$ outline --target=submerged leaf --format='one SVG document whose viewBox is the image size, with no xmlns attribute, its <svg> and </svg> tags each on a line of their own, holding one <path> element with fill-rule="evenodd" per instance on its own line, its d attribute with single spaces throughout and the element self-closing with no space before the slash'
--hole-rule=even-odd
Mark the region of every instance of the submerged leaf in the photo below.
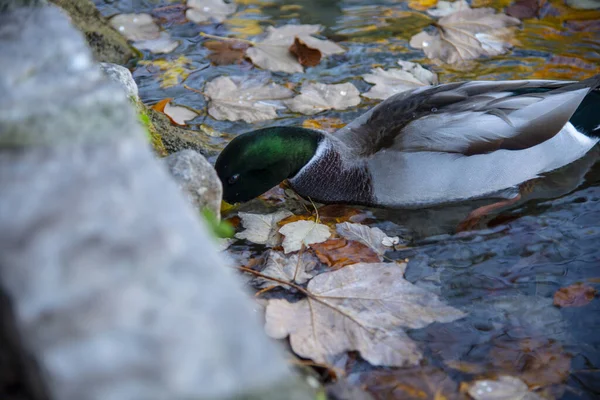
<svg viewBox="0 0 600 400">
<path fill-rule="evenodd" d="M 307 289 L 311 296 L 294 303 L 278 299 L 269 300 L 266 311 L 266 331 L 272 337 L 282 339 L 289 335 L 292 348 L 297 355 L 321 362 L 329 362 L 336 356 L 345 351 L 359 351 L 362 357 L 374 365 L 400 366 L 417 364 L 423 356 L 417 346 L 406 334 L 403 329 L 418 329 L 435 322 L 450 322 L 463 317 L 465 313 L 443 303 L 437 296 L 406 281 L 403 276 L 406 265 L 391 263 L 358 263 L 332 272 L 319 274 L 309 282 Z"/>
<path fill-rule="evenodd" d="M 268 214 L 257 214 L 241 212 L 239 214 L 240 217 L 245 230 L 236 234 L 235 237 L 239 239 L 245 239 L 258 244 L 263 244 L 270 247 L 277 246 L 279 243 L 281 238 L 278 232 L 277 222 L 293 214 L 286 210 L 281 210 L 274 213 Z"/>
<path fill-rule="evenodd" d="M 333 268 L 337 269 L 349 265 L 359 263 L 372 263 L 382 261 L 381 257 L 370 248 L 362 243 L 355 241 L 351 241 L 341 238 L 334 238 L 318 244 L 312 244 L 311 247 L 321 262 Z"/>
<path fill-rule="evenodd" d="M 285 102 L 290 110 L 308 115 L 312 115 L 327 110 L 332 109 L 343 110 L 360 104 L 360 94 L 358 90 L 352 83 L 334 84 L 330 85 L 321 83 L 307 83 L 302 86 L 301 94 Z"/>
<path fill-rule="evenodd" d="M 155 39 L 143 40 L 134 42 L 133 46 L 141 50 L 147 50 L 155 54 L 164 54 L 169 53 L 175 50 L 179 45 L 179 41 L 172 39 L 169 33 L 165 32 L 160 32 L 159 37 Z"/>
<path fill-rule="evenodd" d="M 336 229 L 339 234 L 349 240 L 353 240 L 362 243 L 372 249 L 377 254 L 381 256 L 387 251 L 390 250 L 389 246 L 398 243 L 397 238 L 389 238 L 381 229 L 368 227 L 368 226 L 356 223 L 345 222 L 343 223 L 337 224 Z"/>
<path fill-rule="evenodd" d="M 542 397 L 530 391 L 526 384 L 518 378 L 510 376 L 501 376 L 496 380 L 481 380 L 474 383 L 468 390 L 469 395 L 476 400 L 542 400 Z"/>
<path fill-rule="evenodd" d="M 433 59 L 438 59 L 444 62 L 452 64 L 460 63 L 483 56 L 490 56 L 502 54 L 512 47 L 509 41 L 514 33 L 509 27 L 516 26 L 521 22 L 517 19 L 500 13 L 496 13 L 494 9 L 487 8 L 469 9 L 458 11 L 440 19 L 436 24 L 437 30 L 432 35 L 424 31 L 412 37 L 409 44 L 414 48 L 422 49 L 427 57 Z"/>
<path fill-rule="evenodd" d="M 137 14 L 133 13 L 128 14 L 120 14 L 113 17 L 110 20 L 111 25 L 128 40 L 135 41 L 141 41 L 145 40 L 158 39 L 160 35 L 160 30 L 157 24 L 153 20 L 151 15 L 144 13 Z"/>
<path fill-rule="evenodd" d="M 325 225 L 314 222 L 314 221 L 301 220 L 295 222 L 289 223 L 283 226 L 278 232 L 284 236 L 283 245 L 284 253 L 288 253 L 299 250 L 304 246 L 307 246 L 314 243 L 319 243 L 328 239 L 331 235 L 329 228 Z"/>
<path fill-rule="evenodd" d="M 575 283 L 575 284 L 559 289 L 554 295 L 554 305 L 560 307 L 580 307 L 589 304 L 594 298 L 596 294 L 595 288 L 581 283 Z"/>
<path fill-rule="evenodd" d="M 362 76 L 364 80 L 375 85 L 367 93 L 361 94 L 368 98 L 381 99 L 385 99 L 395 94 L 408 90 L 427 85 L 434 85 L 438 83 L 438 79 L 436 74 L 424 68 L 419 64 L 407 61 L 399 60 L 398 63 L 402 69 L 390 69 L 386 71 L 381 68 L 374 69 L 368 74 Z"/>
<path fill-rule="evenodd" d="M 188 0 L 187 3 L 188 9 L 186 12 L 187 19 L 193 22 L 198 23 L 213 20 L 217 22 L 222 22 L 231 14 L 235 12 L 236 8 L 235 4 L 226 3 L 222 0 Z"/>
<path fill-rule="evenodd" d="M 264 275 L 286 281 L 292 283 L 303 284 L 313 277 L 312 272 L 317 263 L 302 254 L 294 254 L 288 257 L 278 252 L 270 251 L 268 257 L 265 268 L 260 272 Z M 289 287 L 278 282 L 266 279 L 258 276 L 255 280 L 261 288 L 280 286 L 287 288 Z"/>
<path fill-rule="evenodd" d="M 210 98 L 209 114 L 215 119 L 232 121 L 243 120 L 249 123 L 271 119 L 277 116 L 276 110 L 278 105 L 266 101 L 271 100 L 285 99 L 291 97 L 293 93 L 291 90 L 277 84 L 255 79 L 248 79 L 244 77 L 234 77 L 220 76 L 206 84 L 204 94 Z"/>
<path fill-rule="evenodd" d="M 431 16 L 440 18 L 441 17 L 447 16 L 454 13 L 458 11 L 465 10 L 470 8 L 469 4 L 464 0 L 457 0 L 453 2 L 439 0 L 435 9 L 427 10 L 427 14 L 431 15 Z"/>
<path fill-rule="evenodd" d="M 241 62 L 244 58 L 245 52 L 249 46 L 248 44 L 240 41 L 206 41 L 203 45 L 211 51 L 208 58 L 214 65 L 227 65 Z"/>
</svg>

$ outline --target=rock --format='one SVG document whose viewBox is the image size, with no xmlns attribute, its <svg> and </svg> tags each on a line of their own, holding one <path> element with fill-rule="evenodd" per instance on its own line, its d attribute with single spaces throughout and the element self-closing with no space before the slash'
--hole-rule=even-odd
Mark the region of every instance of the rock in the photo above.
<svg viewBox="0 0 600 400">
<path fill-rule="evenodd" d="M 71 18 L 72 22 L 84 35 L 92 51 L 96 61 L 114 63 L 124 65 L 139 53 L 133 48 L 121 34 L 112 28 L 106 19 L 100 13 L 91 0 L 49 0 L 53 3 L 61 7 Z"/>
<path fill-rule="evenodd" d="M 14 351 L 12 366 L 30 399 L 92 400 L 225 399 L 313 399 L 315 394 L 292 374 L 275 343 L 267 338 L 251 308 L 251 299 L 241 290 L 240 280 L 219 255 L 208 232 L 171 177 L 150 150 L 134 111 L 123 91 L 104 77 L 80 35 L 55 6 L 17 9 L 0 15 L 0 93 L 0 305 L 0 340 Z"/>
<path fill-rule="evenodd" d="M 186 193 L 189 201 L 197 210 L 201 210 L 206 207 L 214 213 L 220 219 L 220 209 L 222 197 L 222 185 L 214 168 L 202 155 L 193 150 L 188 149 L 177 152 L 165 158 L 164 160 L 171 174 L 179 184 L 180 189 Z"/>
<path fill-rule="evenodd" d="M 112 63 L 100 63 L 99 65 L 103 72 L 108 78 L 117 83 L 124 89 L 128 97 L 139 101 L 138 89 L 137 85 L 130 71 L 126 68 L 120 65 Z"/>
</svg>

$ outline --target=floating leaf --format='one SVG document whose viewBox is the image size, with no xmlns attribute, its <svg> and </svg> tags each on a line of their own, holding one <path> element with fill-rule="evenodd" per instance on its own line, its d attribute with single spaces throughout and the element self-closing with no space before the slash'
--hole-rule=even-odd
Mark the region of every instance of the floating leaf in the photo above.
<svg viewBox="0 0 600 400">
<path fill-rule="evenodd" d="M 310 246 L 313 250 L 321 262 L 330 267 L 337 269 L 349 265 L 359 263 L 373 263 L 382 261 L 381 257 L 369 247 L 357 241 L 351 241 L 341 238 L 333 238 L 322 243 L 314 244 Z"/>
<path fill-rule="evenodd" d="M 403 329 L 415 329 L 424 327 L 434 322 L 450 322 L 463 317 L 465 313 L 443 303 L 437 296 L 406 281 L 403 276 L 406 265 L 393 263 L 360 263 L 347 266 L 338 270 L 318 275 L 309 282 L 307 289 L 310 294 L 306 299 L 293 303 L 278 299 L 269 300 L 266 311 L 266 331 L 272 337 L 282 339 L 289 335 L 292 348 L 299 356 L 312 359 L 318 362 L 330 362 L 336 356 L 345 351 L 359 351 L 362 357 L 374 365 L 400 366 L 417 364 L 423 356 L 417 346 L 406 334 Z"/>
<path fill-rule="evenodd" d="M 226 3 L 222 0 L 188 0 L 187 3 L 188 9 L 186 12 L 187 19 L 193 22 L 198 23 L 214 20 L 216 22 L 222 22 L 231 14 L 235 12 L 236 8 L 235 4 Z"/>
<path fill-rule="evenodd" d="M 581 283 L 575 283 L 575 284 L 559 289 L 554 296 L 554 305 L 560 307 L 580 307 L 589 304 L 594 298 L 596 294 L 596 290 L 592 287 Z"/>
<path fill-rule="evenodd" d="M 209 114 L 215 119 L 232 121 L 243 120 L 249 123 L 271 119 L 277 116 L 276 110 L 278 106 L 268 100 L 286 99 L 292 96 L 293 92 L 289 89 L 274 83 L 268 83 L 263 80 L 255 79 L 249 79 L 245 77 L 232 77 L 220 76 L 206 84 L 204 94 L 210 99 Z"/>
<path fill-rule="evenodd" d="M 330 117 L 321 117 L 319 118 L 311 119 L 307 119 L 302 122 L 302 126 L 306 128 L 326 131 L 329 132 L 333 132 L 340 129 L 346 125 L 340 118 Z"/>
<path fill-rule="evenodd" d="M 113 17 L 110 20 L 111 25 L 127 39 L 133 41 L 140 41 L 145 40 L 158 39 L 160 35 L 160 29 L 153 19 L 151 15 L 144 13 L 136 14 L 133 13 L 129 14 L 120 14 Z"/>
<path fill-rule="evenodd" d="M 476 400 L 541 400 L 543 398 L 532 392 L 530 392 L 528 386 L 518 378 L 510 376 L 501 376 L 496 380 L 481 380 L 474 383 L 468 390 L 469 395 Z"/>
<path fill-rule="evenodd" d="M 297 57 L 299 63 L 304 66 L 312 67 L 317 65 L 320 63 L 322 55 L 320 50 L 311 48 L 306 45 L 302 40 L 296 37 L 294 42 L 289 49 L 291 53 Z"/>
<path fill-rule="evenodd" d="M 170 4 L 162 7 L 153 8 L 151 12 L 153 16 L 158 19 L 161 25 L 166 24 L 182 24 L 187 23 L 187 19 L 185 15 L 187 8 L 186 4 Z"/>
<path fill-rule="evenodd" d="M 353 240 L 362 243 L 375 251 L 375 253 L 381 256 L 387 251 L 390 250 L 387 244 L 395 242 L 395 238 L 388 237 L 381 229 L 368 227 L 368 226 L 356 223 L 345 222 L 343 223 L 337 224 L 336 229 L 339 234 L 349 240 Z"/>
<path fill-rule="evenodd" d="M 395 94 L 408 90 L 427 85 L 434 85 L 438 83 L 438 79 L 436 74 L 424 68 L 420 65 L 416 63 L 401 60 L 397 62 L 401 67 L 401 69 L 394 69 L 384 70 L 380 68 L 373 69 L 370 73 L 362 76 L 364 80 L 375 85 L 367 93 L 361 94 L 368 98 L 381 99 L 385 99 Z"/>
<path fill-rule="evenodd" d="M 307 246 L 314 243 L 319 243 L 328 239 L 331 235 L 329 228 L 325 225 L 314 222 L 314 221 L 301 220 L 295 222 L 289 223 L 283 226 L 278 232 L 284 236 L 283 245 L 284 253 L 288 253 L 299 250 L 304 246 Z"/>
<path fill-rule="evenodd" d="M 447 16 L 454 13 L 458 11 L 465 10 L 470 8 L 469 4 L 464 0 L 459 0 L 452 2 L 441 0 L 437 2 L 437 5 L 435 9 L 427 10 L 427 14 L 431 15 L 431 16 L 440 18 L 441 17 Z"/>
<path fill-rule="evenodd" d="M 172 39 L 170 35 L 166 32 L 161 32 L 158 38 L 154 39 L 137 41 L 133 43 L 133 46 L 141 50 L 147 50 L 153 53 L 158 54 L 164 54 L 169 53 L 175 50 L 179 45 L 179 41 Z"/>
<path fill-rule="evenodd" d="M 502 54 L 512 47 L 509 41 L 514 33 L 510 27 L 520 24 L 518 19 L 497 12 L 489 7 L 479 9 L 467 9 L 455 12 L 439 20 L 436 25 L 437 29 L 432 35 L 424 31 L 412 37 L 410 41 L 410 46 L 423 50 L 428 58 L 437 59 L 450 64 L 460 63 L 483 56 L 490 56 Z"/>
<path fill-rule="evenodd" d="M 360 104 L 360 93 L 356 87 L 351 83 L 335 84 L 330 85 L 321 83 L 307 83 L 302 86 L 301 94 L 285 102 L 288 107 L 293 111 L 302 113 L 308 115 L 312 115 L 327 110 L 332 109 L 343 110 Z"/>
<path fill-rule="evenodd" d="M 208 58 L 214 65 L 226 65 L 238 63 L 244 59 L 246 50 L 249 46 L 247 43 L 239 41 L 206 41 L 203 45 L 211 51 Z"/>
<path fill-rule="evenodd" d="M 161 88 L 168 88 L 177 85 L 183 80 L 187 78 L 191 71 L 192 61 L 184 56 L 180 56 L 176 59 L 171 60 L 161 59 L 151 61 L 147 60 L 140 60 L 139 65 L 144 65 L 149 72 L 153 72 L 160 71 L 160 74 L 156 78 L 160 83 Z"/>
<path fill-rule="evenodd" d="M 161 112 L 168 116 L 171 121 L 176 124 L 181 125 L 186 125 L 185 121 L 191 120 L 198 116 L 198 113 L 185 107 L 181 106 L 171 105 L 172 98 L 166 98 L 153 105 L 152 108 L 157 111 Z"/>
<path fill-rule="evenodd" d="M 235 237 L 239 239 L 245 239 L 254 243 L 261 244 L 271 247 L 276 246 L 279 244 L 281 238 L 278 232 L 279 226 L 278 228 L 277 222 L 293 214 L 286 210 L 281 210 L 274 213 L 268 214 L 257 214 L 241 212 L 240 211 L 239 216 L 242 220 L 242 224 L 245 230 L 236 234 Z"/>
<path fill-rule="evenodd" d="M 439 2 L 436 0 L 409 0 L 408 6 L 413 9 L 416 10 L 420 11 L 424 11 L 436 5 Z"/>
<path fill-rule="evenodd" d="M 311 260 L 303 254 L 294 254 L 288 257 L 278 252 L 270 251 L 268 257 L 265 268 L 260 272 L 264 275 L 297 284 L 303 284 L 313 277 L 312 271 L 318 263 L 314 260 Z M 266 279 L 258 276 L 255 280 L 261 288 L 280 286 L 287 288 L 289 287 L 278 282 Z"/>
<path fill-rule="evenodd" d="M 319 50 L 323 56 L 344 52 L 345 50 L 336 44 L 330 41 L 317 39 L 309 35 L 317 33 L 321 30 L 321 25 L 286 25 L 279 28 L 269 27 L 267 36 L 260 42 L 256 43 L 246 51 L 247 56 L 251 59 L 254 64 L 265 69 L 290 73 L 303 72 L 304 70 L 302 65 L 290 50 L 293 45 L 295 40 L 299 39 L 303 44 L 309 48 Z"/>
</svg>

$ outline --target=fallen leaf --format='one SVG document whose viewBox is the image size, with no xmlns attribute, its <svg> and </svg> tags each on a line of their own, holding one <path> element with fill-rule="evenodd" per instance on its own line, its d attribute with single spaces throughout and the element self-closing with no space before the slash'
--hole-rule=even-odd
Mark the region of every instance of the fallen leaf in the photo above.
<svg viewBox="0 0 600 400">
<path fill-rule="evenodd" d="M 206 41 L 203 45 L 211 51 L 207 58 L 215 65 L 226 65 L 238 63 L 244 59 L 246 50 L 249 46 L 247 43 L 239 41 Z"/>
<path fill-rule="evenodd" d="M 256 43 L 245 52 L 256 66 L 273 71 L 279 71 L 289 73 L 303 72 L 304 69 L 302 65 L 290 50 L 296 38 L 300 39 L 307 47 L 318 50 L 324 56 L 345 52 L 345 50 L 333 42 L 312 37 L 311 35 L 319 32 L 323 28 L 319 25 L 286 25 L 279 28 L 269 27 L 267 35 L 262 41 Z"/>
<path fill-rule="evenodd" d="M 293 214 L 286 210 L 281 210 L 270 214 L 257 214 L 241 212 L 240 211 L 239 216 L 242 220 L 242 224 L 245 230 L 236 234 L 235 237 L 239 239 L 245 239 L 254 243 L 261 244 L 271 247 L 277 246 L 281 239 L 281 237 L 278 232 L 277 222 Z"/>
<path fill-rule="evenodd" d="M 375 251 L 375 253 L 381 256 L 390 249 L 384 242 L 389 243 L 394 242 L 394 238 L 388 237 L 381 229 L 368 227 L 368 226 L 356 223 L 345 222 L 336 225 L 337 232 L 346 239 L 360 242 Z"/>
<path fill-rule="evenodd" d="M 179 25 L 182 24 L 187 23 L 187 18 L 186 20 L 185 14 L 187 7 L 185 4 L 172 4 L 161 7 L 154 8 L 151 12 L 154 17 L 158 19 L 161 25 L 170 24 L 175 24 Z"/>
<path fill-rule="evenodd" d="M 137 41 L 133 43 L 133 46 L 140 50 L 147 50 L 155 54 L 164 54 L 169 53 L 173 51 L 179 46 L 180 42 L 172 39 L 169 33 L 165 32 L 160 32 L 159 37 L 155 39 L 143 40 Z"/>
<path fill-rule="evenodd" d="M 351 83 L 335 84 L 311 83 L 305 83 L 302 87 L 301 94 L 284 103 L 293 111 L 308 115 L 312 115 L 329 109 L 343 110 L 360 104 L 360 93 L 356 87 Z"/>
<path fill-rule="evenodd" d="M 166 98 L 153 105 L 152 108 L 157 111 L 161 112 L 168 116 L 171 121 L 176 124 L 181 125 L 186 125 L 186 121 L 191 120 L 198 116 L 198 113 L 194 111 L 182 106 L 172 105 L 171 102 L 172 98 Z"/>
<path fill-rule="evenodd" d="M 313 129 L 322 130 L 330 133 L 342 128 L 346 125 L 340 118 L 330 117 L 321 117 L 319 118 L 311 119 L 307 119 L 303 121 L 302 126 L 306 128 Z"/>
<path fill-rule="evenodd" d="M 365 81 L 375 85 L 366 93 L 361 94 L 368 98 L 381 99 L 385 99 L 395 94 L 408 90 L 423 86 L 438 84 L 438 79 L 436 74 L 424 68 L 419 64 L 407 61 L 399 60 L 398 63 L 401 67 L 400 69 L 390 69 L 386 71 L 381 68 L 374 69 L 368 74 L 362 76 Z"/>
<path fill-rule="evenodd" d="M 324 223 L 339 223 L 348 221 L 352 218 L 357 216 L 362 213 L 360 210 L 354 207 L 342 204 L 330 204 L 322 206 L 318 209 L 319 219 Z"/>
<path fill-rule="evenodd" d="M 188 9 L 186 12 L 186 18 L 192 22 L 199 23 L 213 20 L 216 22 L 223 22 L 230 14 L 234 13 L 236 9 L 236 5 L 232 3 L 226 3 L 222 0 L 188 0 L 187 3 Z"/>
<path fill-rule="evenodd" d="M 313 273 L 311 273 L 317 264 L 316 260 L 310 260 L 309 257 L 305 257 L 306 253 L 300 254 L 294 254 L 289 257 L 277 252 L 271 250 L 268 255 L 265 267 L 261 272 L 264 275 L 286 281 L 292 283 L 303 284 L 313 277 Z M 286 288 L 290 286 L 278 282 L 266 279 L 258 276 L 255 280 L 258 284 L 260 288 L 264 288 L 280 286 Z"/>
<path fill-rule="evenodd" d="M 302 40 L 296 37 L 293 44 L 289 48 L 290 52 L 297 57 L 299 63 L 303 66 L 313 67 L 319 64 L 322 56 L 320 50 L 311 48 L 306 45 Z"/>
<path fill-rule="evenodd" d="M 141 60 L 138 65 L 144 65 L 149 72 L 154 73 L 157 71 L 161 73 L 156 78 L 160 83 L 160 88 L 168 88 L 177 85 L 187 78 L 192 70 L 192 61 L 184 56 L 179 56 L 178 58 L 170 60 L 163 59 L 153 60 Z"/>
<path fill-rule="evenodd" d="M 326 363 L 341 353 L 354 350 L 359 351 L 362 357 L 373 365 L 403 366 L 417 364 L 423 357 L 417 346 L 406 334 L 403 329 L 415 329 L 424 327 L 434 322 L 450 322 L 465 316 L 462 311 L 446 305 L 435 295 L 410 283 L 404 279 L 405 264 L 389 263 L 358 263 L 330 272 L 320 274 L 309 281 L 307 289 L 310 296 L 293 304 L 281 299 L 270 299 L 266 311 L 266 331 L 273 338 L 283 339 L 289 335 L 292 348 L 299 356 Z"/>
<path fill-rule="evenodd" d="M 523 19 L 533 18 L 537 16 L 540 7 L 539 0 L 518 0 L 507 7 L 505 11 L 507 15 L 511 16 L 516 18 Z"/>
<path fill-rule="evenodd" d="M 496 380 L 480 380 L 475 382 L 468 390 L 468 394 L 476 400 L 544 400 L 539 396 L 536 393 L 530 392 L 528 386 L 518 378 L 510 376 L 501 376 Z"/>
<path fill-rule="evenodd" d="M 464 0 L 458 0 L 453 2 L 441 0 L 437 2 L 436 8 L 427 10 L 427 14 L 431 15 L 431 16 L 440 18 L 441 17 L 447 16 L 461 10 L 470 9 L 469 4 Z"/>
<path fill-rule="evenodd" d="M 352 380 L 356 381 L 377 399 L 420 400 L 430 399 L 433 400 L 457 400 L 462 398 L 458 391 L 458 383 L 453 381 L 443 370 L 432 366 L 418 366 L 418 367 L 389 370 L 375 370 L 351 375 Z"/>
<path fill-rule="evenodd" d="M 208 112 L 214 118 L 218 120 L 228 120 L 233 121 L 242 120 L 249 123 L 271 119 L 277 116 L 276 109 L 280 107 L 268 100 L 273 100 L 290 98 L 293 92 L 285 87 L 259 79 L 254 79 L 243 76 L 231 77 L 221 76 L 206 83 L 204 93 L 210 100 Z"/>
<path fill-rule="evenodd" d="M 436 0 L 410 0 L 408 4 L 408 6 L 412 9 L 419 11 L 425 11 L 430 8 L 436 5 L 439 2 Z"/>
<path fill-rule="evenodd" d="M 321 262 L 334 269 L 338 269 L 348 265 L 359 263 L 373 263 L 382 261 L 381 257 L 370 248 L 362 243 L 355 241 L 351 241 L 341 238 L 333 238 L 322 243 L 314 244 L 310 246 L 313 250 Z"/>
<path fill-rule="evenodd" d="M 279 229 L 279 233 L 284 236 L 283 244 L 284 253 L 288 253 L 299 250 L 304 246 L 307 246 L 314 243 L 319 243 L 328 239 L 331 235 L 329 228 L 325 225 L 314 222 L 314 221 L 301 220 L 296 222 L 288 223 Z"/>
<path fill-rule="evenodd" d="M 519 20 L 501 13 L 497 13 L 491 8 L 481 8 L 479 9 L 467 9 L 455 12 L 439 20 L 436 24 L 436 31 L 432 34 L 422 31 L 410 39 L 410 44 L 413 48 L 422 49 L 428 58 L 442 61 L 451 64 L 460 63 L 483 56 L 490 56 L 502 54 L 513 46 L 509 43 L 514 34 L 513 29 L 508 28 L 520 24 Z"/>
<path fill-rule="evenodd" d="M 581 283 L 575 283 L 575 284 L 559 289 L 554 295 L 554 305 L 558 307 L 580 307 L 589 304 L 594 298 L 596 294 L 595 288 Z"/>
<path fill-rule="evenodd" d="M 160 29 L 153 19 L 151 15 L 144 13 L 137 14 L 133 13 L 128 14 L 120 14 L 116 15 L 110 19 L 110 24 L 126 38 L 132 41 L 141 41 L 145 40 L 158 39 L 160 35 Z"/>
</svg>

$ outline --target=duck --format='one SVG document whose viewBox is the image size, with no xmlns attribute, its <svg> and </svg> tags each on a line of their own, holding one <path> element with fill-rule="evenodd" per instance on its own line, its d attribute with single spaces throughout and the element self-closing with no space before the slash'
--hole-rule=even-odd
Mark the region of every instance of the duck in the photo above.
<svg viewBox="0 0 600 400">
<path fill-rule="evenodd" d="M 292 126 L 277 126 L 264 128 L 241 134 L 230 141 L 216 159 L 215 168 L 223 186 L 223 199 L 231 204 L 249 201 L 286 180 L 291 188 L 302 197 L 325 204 L 336 203 L 388 208 L 422 208 L 477 199 L 494 199 L 494 203 L 473 211 L 467 220 L 476 219 L 498 208 L 514 204 L 537 178 L 580 159 L 600 141 L 600 74 L 580 81 L 539 80 L 467 81 L 421 87 L 393 95 L 334 133 Z"/>
</svg>

